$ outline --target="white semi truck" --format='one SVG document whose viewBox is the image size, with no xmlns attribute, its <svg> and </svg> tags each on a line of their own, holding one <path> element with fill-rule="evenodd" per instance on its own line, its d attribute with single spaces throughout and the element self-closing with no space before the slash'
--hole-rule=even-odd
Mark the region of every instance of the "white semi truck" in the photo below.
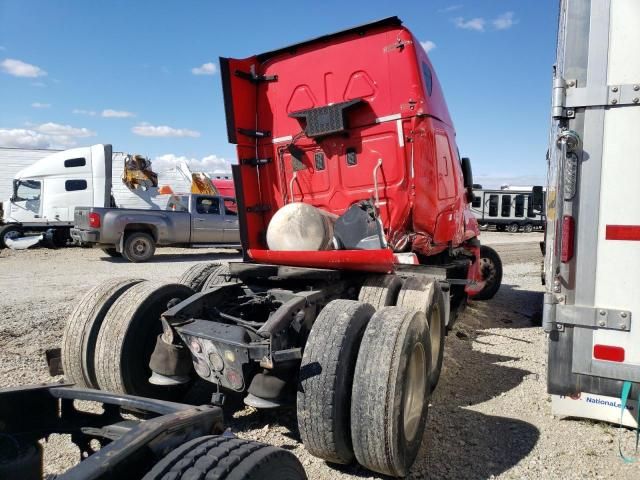
<svg viewBox="0 0 640 480">
<path fill-rule="evenodd" d="M 623 406 L 638 397 L 640 380 L 640 210 L 637 205 L 640 170 L 640 56 L 636 53 L 640 42 L 640 2 L 636 0 L 561 0 L 560 5 L 557 60 L 554 70 L 548 182 L 545 268 L 546 288 L 544 303 L 543 327 L 548 334 L 548 390 L 553 396 L 554 414 L 621 421 L 627 424 L 635 423 Z"/>
<path fill-rule="evenodd" d="M 49 232 L 57 244 L 61 244 L 68 237 L 68 233 L 73 224 L 75 205 L 92 205 L 109 206 L 111 202 L 111 168 L 112 154 L 110 145 L 95 145 L 90 147 L 67 150 L 53 153 L 18 172 L 13 180 L 13 190 L 11 198 L 2 202 L 3 217 L 0 229 L 0 248 L 6 247 L 6 240 L 20 237 L 26 232 Z"/>
</svg>

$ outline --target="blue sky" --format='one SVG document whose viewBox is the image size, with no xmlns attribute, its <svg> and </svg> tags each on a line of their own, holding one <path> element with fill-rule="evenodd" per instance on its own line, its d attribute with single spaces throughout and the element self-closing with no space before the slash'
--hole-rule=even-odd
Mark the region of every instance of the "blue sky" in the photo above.
<svg viewBox="0 0 640 480">
<path fill-rule="evenodd" d="M 387 16 L 398 15 L 422 42 L 429 42 L 429 54 L 439 76 L 456 127 L 461 155 L 472 158 L 476 180 L 487 185 L 540 183 L 544 179 L 551 78 L 558 6 L 556 0 L 430 0 L 397 2 L 326 0 L 322 2 L 286 1 L 225 2 L 198 0 L 81 1 L 77 0 L 0 0 L 0 146 L 65 147 L 111 142 L 116 150 L 141 153 L 165 163 L 177 157 L 187 158 L 195 168 L 218 169 L 235 158 L 234 145 L 228 145 L 217 57 L 243 57 Z"/>
</svg>

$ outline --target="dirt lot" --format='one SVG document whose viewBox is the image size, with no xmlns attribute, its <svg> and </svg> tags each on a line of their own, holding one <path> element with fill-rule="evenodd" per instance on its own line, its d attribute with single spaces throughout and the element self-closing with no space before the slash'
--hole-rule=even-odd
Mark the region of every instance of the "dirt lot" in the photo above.
<svg viewBox="0 0 640 480">
<path fill-rule="evenodd" d="M 534 323 L 541 309 L 542 293 L 539 276 L 541 234 L 511 234 L 488 232 L 482 235 L 483 242 L 494 246 L 504 258 L 505 272 L 502 289 L 491 302 L 472 304 L 447 338 L 443 374 L 432 400 L 429 421 L 421 452 L 411 473 L 410 478 L 449 478 L 472 479 L 497 478 L 640 478 L 640 465 L 622 463 L 617 453 L 618 429 L 599 422 L 563 420 L 552 417 L 546 387 L 545 335 Z M 236 251 L 163 249 L 152 264 L 131 264 L 103 256 L 99 250 L 69 249 L 56 251 L 40 249 L 20 252 L 0 250 L 0 387 L 50 381 L 44 361 L 44 350 L 59 345 L 65 319 L 77 298 L 93 286 L 108 278 L 130 276 L 172 281 L 195 262 L 238 259 Z M 282 446 L 295 452 L 304 464 L 310 479 L 381 478 L 355 465 L 336 468 L 307 454 L 299 440 L 294 411 L 262 413 L 247 407 L 227 419 L 227 424 L 238 436 L 255 439 Z M 57 473 L 67 468 L 77 459 L 77 451 L 61 436 L 52 439 L 46 449 L 47 473 Z M 629 452 L 634 434 L 623 430 L 623 441 Z"/>
</svg>

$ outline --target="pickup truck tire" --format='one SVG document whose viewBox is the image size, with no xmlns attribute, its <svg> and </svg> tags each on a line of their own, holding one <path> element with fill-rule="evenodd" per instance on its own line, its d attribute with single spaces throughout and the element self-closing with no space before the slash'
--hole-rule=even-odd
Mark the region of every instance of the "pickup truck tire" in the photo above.
<svg viewBox="0 0 640 480">
<path fill-rule="evenodd" d="M 358 351 L 367 323 L 375 311 L 372 305 L 351 300 L 338 299 L 331 302 L 323 308 L 314 323 L 306 343 L 299 375 L 300 382 L 297 395 L 297 416 L 300 436 L 305 447 L 312 455 L 333 463 L 349 464 L 354 459 L 350 428 L 351 389 Z"/>
<path fill-rule="evenodd" d="M 63 369 L 66 380 L 81 387 L 98 389 L 98 385 L 95 373 L 94 357 L 97 337 L 102 324 L 108 311 L 116 300 L 126 291 L 133 286 L 143 281 L 142 279 L 127 279 L 120 278 L 107 281 L 92 288 L 79 301 L 67 320 L 62 338 L 61 351 Z"/>
<path fill-rule="evenodd" d="M 184 387 L 169 387 L 153 385 L 148 381 L 152 373 L 149 367 L 149 361 L 154 350 L 158 335 L 162 333 L 160 318 L 161 314 L 166 311 L 168 303 L 186 299 L 194 293 L 192 289 L 183 284 L 144 281 L 130 288 L 114 302 L 105 317 L 96 342 L 95 364 L 98 387 L 103 390 L 162 399 L 174 399 L 184 393 Z"/>
<path fill-rule="evenodd" d="M 117 249 L 112 247 L 110 248 L 101 248 L 102 251 L 106 254 L 111 257 L 116 258 L 122 257 L 122 254 L 116 250 Z"/>
<path fill-rule="evenodd" d="M 126 235 L 122 253 L 125 258 L 131 262 L 137 263 L 141 262 L 145 262 L 152 258 L 155 252 L 155 242 L 153 238 L 150 234 L 142 232 L 133 232 Z"/>
<path fill-rule="evenodd" d="M 190 441 L 174 449 L 161 460 L 144 476 L 142 480 L 185 480 L 190 479 L 223 480 L 306 480 L 307 476 L 300 462 L 292 452 L 276 447 L 253 441 L 223 436 L 203 436 Z"/>
<path fill-rule="evenodd" d="M 480 266 L 483 279 L 486 283 L 484 288 L 477 294 L 471 297 L 472 300 L 488 300 L 494 297 L 498 291 L 501 284 L 503 273 L 502 263 L 499 254 L 493 249 L 485 245 L 481 245 L 480 250 Z"/>
<path fill-rule="evenodd" d="M 445 339 L 445 302 L 443 293 L 438 283 L 433 280 L 427 280 L 416 277 L 407 278 L 398 296 L 397 306 L 419 311 L 425 314 L 428 323 L 431 347 L 431 357 L 429 375 L 430 392 L 435 390 L 440 377 L 444 355 Z"/>
<path fill-rule="evenodd" d="M 371 304 L 377 310 L 387 306 L 395 305 L 403 281 L 398 277 L 394 275 L 372 275 L 367 277 L 362 286 L 357 299 L 361 302 Z"/>
<path fill-rule="evenodd" d="M 202 291 L 205 291 L 215 287 L 221 284 L 231 282 L 236 282 L 236 280 L 229 277 L 230 271 L 228 263 L 223 263 L 213 270 L 212 270 L 202 287 Z"/>
<path fill-rule="evenodd" d="M 407 475 L 419 451 L 426 423 L 429 401 L 428 373 L 431 356 L 430 350 L 429 329 L 424 313 L 400 307 L 386 307 L 376 312 L 370 320 L 363 337 L 355 369 L 351 402 L 351 434 L 355 456 L 359 463 L 370 470 L 397 477 Z"/>
<path fill-rule="evenodd" d="M 212 272 L 220 267 L 220 263 L 199 263 L 192 266 L 182 274 L 178 281 L 178 283 L 185 285 L 191 288 L 196 292 L 200 292 L 208 279 Z"/>
<path fill-rule="evenodd" d="M 11 239 L 19 238 L 24 236 L 24 233 L 21 227 L 16 225 L 6 225 L 1 227 L 0 228 L 0 249 L 7 248 L 6 240 Z"/>
</svg>

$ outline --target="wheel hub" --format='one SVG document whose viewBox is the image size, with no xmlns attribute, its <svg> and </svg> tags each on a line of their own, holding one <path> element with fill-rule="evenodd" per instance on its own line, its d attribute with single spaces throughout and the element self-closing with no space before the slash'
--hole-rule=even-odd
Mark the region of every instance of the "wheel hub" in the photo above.
<svg viewBox="0 0 640 480">
<path fill-rule="evenodd" d="M 494 281 L 496 274 L 496 270 L 495 266 L 491 260 L 487 258 L 480 258 L 482 278 L 488 283 Z"/>
</svg>

